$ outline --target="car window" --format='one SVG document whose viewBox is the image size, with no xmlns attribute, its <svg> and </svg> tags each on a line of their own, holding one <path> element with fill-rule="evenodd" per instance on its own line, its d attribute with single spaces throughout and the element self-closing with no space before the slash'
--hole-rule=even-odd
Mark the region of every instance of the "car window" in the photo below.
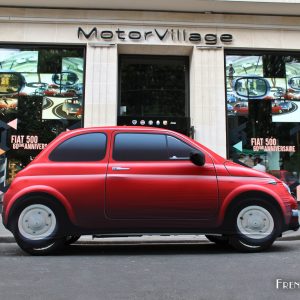
<svg viewBox="0 0 300 300">
<path fill-rule="evenodd" d="M 169 159 L 188 159 L 190 158 L 190 154 L 196 150 L 196 149 L 190 146 L 184 142 L 172 136 L 167 136 L 168 155 Z"/>
<path fill-rule="evenodd" d="M 114 144 L 113 155 L 113 159 L 117 161 L 156 161 L 182 159 L 189 159 L 191 152 L 197 150 L 184 142 L 172 136 L 162 134 L 140 133 L 121 133 L 116 135 Z"/>
<path fill-rule="evenodd" d="M 120 133 L 115 136 L 114 148 L 113 151 L 113 159 L 117 161 L 155 161 L 168 160 L 166 136 L 162 134 L 140 133 Z"/>
<path fill-rule="evenodd" d="M 50 161 L 67 162 L 78 162 L 97 161 L 102 160 L 105 156 L 107 139 L 105 133 L 89 133 L 80 135 L 70 138 L 59 145 L 52 151 L 49 157 Z"/>
</svg>

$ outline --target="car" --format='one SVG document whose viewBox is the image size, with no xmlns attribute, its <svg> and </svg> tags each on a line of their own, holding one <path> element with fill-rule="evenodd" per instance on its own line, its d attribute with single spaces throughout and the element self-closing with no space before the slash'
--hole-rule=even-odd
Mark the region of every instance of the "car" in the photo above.
<svg viewBox="0 0 300 300">
<path fill-rule="evenodd" d="M 78 110 L 75 115 L 76 115 L 76 118 L 81 119 L 83 115 L 83 110 L 82 105 Z"/>
<path fill-rule="evenodd" d="M 6 110 L 11 109 L 15 110 L 17 109 L 17 105 L 18 103 L 17 99 L 10 97 L 11 98 L 6 97 L 2 97 L 1 99 L 0 97 L 0 109 L 2 110 Z"/>
<path fill-rule="evenodd" d="M 76 95 L 76 91 L 73 89 L 69 89 L 65 91 L 63 91 L 60 95 L 60 96 L 65 97 L 75 97 Z"/>
<path fill-rule="evenodd" d="M 78 98 L 68 98 L 70 99 L 65 99 L 63 104 L 62 107 L 62 111 L 63 111 L 68 115 L 66 116 L 73 115 L 77 115 L 80 111 L 82 106 L 81 103 Z"/>
<path fill-rule="evenodd" d="M 233 107 L 233 112 L 238 116 L 247 116 L 249 112 L 248 102 L 237 102 Z M 271 109 L 272 114 L 281 114 L 283 111 L 282 107 L 280 105 L 273 103 L 272 102 Z"/>
<path fill-rule="evenodd" d="M 272 111 L 272 114 L 281 114 L 283 111 L 282 107 L 279 105 L 275 103 L 272 103 L 272 109 L 271 107 Z"/>
<path fill-rule="evenodd" d="M 253 67 L 253 64 L 248 62 L 249 63 L 245 63 L 241 66 L 243 67 L 241 68 L 248 69 Z"/>
<path fill-rule="evenodd" d="M 44 90 L 43 93 L 42 91 L 43 95 L 50 97 L 52 96 L 56 96 L 58 93 L 58 91 L 53 89 L 49 90 L 51 89 L 46 89 L 48 90 Z"/>
<path fill-rule="evenodd" d="M 300 76 L 295 76 L 288 79 L 288 87 L 287 92 L 285 98 L 285 99 L 290 100 L 299 100 L 300 98 Z"/>
<path fill-rule="evenodd" d="M 283 101 L 279 103 L 279 105 L 282 109 L 283 112 L 288 112 L 293 109 L 293 106 L 291 101 Z"/>
<path fill-rule="evenodd" d="M 214 243 L 232 246 L 241 251 L 253 252 L 267 249 L 286 230 L 295 230 L 299 229 L 297 203 L 284 183 L 272 175 L 241 166 L 223 158 L 208 148 L 186 136 L 170 130 L 143 126 L 111 126 L 70 130 L 61 134 L 55 139 L 26 167 L 18 173 L 4 195 L 2 216 L 4 226 L 12 232 L 18 245 L 26 252 L 37 255 L 48 254 L 63 248 L 83 235 L 92 235 L 96 237 L 115 236 L 189 234 L 204 234 Z"/>
<path fill-rule="evenodd" d="M 233 103 L 237 101 L 236 97 L 231 93 L 228 93 L 227 96 L 227 102 L 229 103 Z"/>
<path fill-rule="evenodd" d="M 227 103 L 227 113 L 230 114 L 234 113 L 234 110 L 232 105 Z"/>
<path fill-rule="evenodd" d="M 235 114 L 240 116 L 244 116 L 248 115 L 249 110 L 248 106 L 248 102 L 240 102 L 236 103 L 233 107 L 233 111 Z"/>
<path fill-rule="evenodd" d="M 27 60 L 24 58 L 18 58 L 16 61 L 17 64 L 22 64 L 26 62 Z"/>
<path fill-rule="evenodd" d="M 286 94 L 285 89 L 284 89 L 281 87 L 274 87 L 270 89 L 270 93 L 273 95 L 274 99 L 280 99 L 284 98 L 285 94 Z"/>
</svg>

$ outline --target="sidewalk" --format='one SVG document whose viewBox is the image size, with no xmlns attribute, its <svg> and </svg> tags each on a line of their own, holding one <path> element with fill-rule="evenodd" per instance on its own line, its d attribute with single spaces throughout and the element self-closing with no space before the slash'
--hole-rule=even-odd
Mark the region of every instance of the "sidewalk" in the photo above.
<svg viewBox="0 0 300 300">
<path fill-rule="evenodd" d="M 188 244 L 195 244 L 199 243 L 208 242 L 205 235 L 184 235 L 158 236 L 145 235 L 140 237 L 134 237 L 98 238 L 93 239 L 92 236 L 84 236 L 80 238 L 78 242 L 86 243 L 111 244 L 157 244 L 161 243 L 176 244 L 181 244 L 179 243 Z M 5 229 L 2 223 L 2 218 L 0 215 L 0 243 L 14 243 L 15 241 L 13 236 L 10 231 Z M 284 233 L 282 237 L 277 240 L 281 241 L 287 241 L 300 240 L 300 230 L 296 231 L 288 231 Z"/>
</svg>

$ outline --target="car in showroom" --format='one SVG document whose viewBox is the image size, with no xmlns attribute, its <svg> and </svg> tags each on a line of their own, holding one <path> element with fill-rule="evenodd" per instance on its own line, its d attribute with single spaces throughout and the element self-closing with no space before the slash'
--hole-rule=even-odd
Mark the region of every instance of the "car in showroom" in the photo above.
<svg viewBox="0 0 300 300">
<path fill-rule="evenodd" d="M 244 101 L 246 102 L 240 102 L 236 103 L 233 107 L 233 113 L 238 116 L 247 116 L 249 112 L 249 106 L 248 102 Z M 271 106 L 271 113 L 274 114 L 281 114 L 283 111 L 282 107 L 279 105 L 275 103 L 272 103 Z"/>
<path fill-rule="evenodd" d="M 293 110 L 293 104 L 292 102 L 287 100 L 288 101 L 283 101 L 279 103 L 280 108 L 281 107 L 283 112 L 291 112 L 289 111 Z"/>
<path fill-rule="evenodd" d="M 248 102 L 240 102 L 236 103 L 233 107 L 233 110 L 234 114 L 241 116 L 244 116 L 248 115 L 249 110 L 248 106 Z"/>
<path fill-rule="evenodd" d="M 82 235 L 92 235 L 96 237 L 114 236 L 159 235 L 205 234 L 209 240 L 219 244 L 232 246 L 238 250 L 250 252 L 266 250 L 285 231 L 299 229 L 297 202 L 292 196 L 286 184 L 272 175 L 241 166 L 223 158 L 203 145 L 182 134 L 165 129 L 139 126 L 114 126 L 110 127 L 85 128 L 68 131 L 61 134 L 54 140 L 25 168 L 19 172 L 4 195 L 2 216 L 4 226 L 12 232 L 18 245 L 28 253 L 38 255 L 51 253 L 75 241 Z"/>
<path fill-rule="evenodd" d="M 62 111 L 68 116 L 70 115 L 74 115 L 76 116 L 80 111 L 82 106 L 80 100 L 76 97 L 72 97 L 74 98 L 69 98 L 64 100 L 62 107 Z"/>
<path fill-rule="evenodd" d="M 5 97 L 0 97 L 0 110 L 16 110 L 17 108 L 18 103 L 17 99 L 11 97 L 7 97 L 3 96 Z"/>
</svg>

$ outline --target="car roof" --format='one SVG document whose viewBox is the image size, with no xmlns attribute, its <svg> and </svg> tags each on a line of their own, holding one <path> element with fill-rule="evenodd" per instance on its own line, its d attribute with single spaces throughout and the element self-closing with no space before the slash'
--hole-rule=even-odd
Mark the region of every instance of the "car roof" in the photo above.
<svg viewBox="0 0 300 300">
<path fill-rule="evenodd" d="M 139 131 L 137 132 L 144 131 L 157 131 L 166 133 L 167 132 L 172 132 L 174 131 L 162 128 L 155 127 L 141 126 L 130 126 L 125 125 L 121 126 L 107 126 L 89 127 L 81 128 L 72 130 L 71 132 L 86 132 L 105 131 L 126 131 L 130 130 L 131 131 Z M 66 133 L 69 132 L 71 131 L 67 131 Z"/>
</svg>

